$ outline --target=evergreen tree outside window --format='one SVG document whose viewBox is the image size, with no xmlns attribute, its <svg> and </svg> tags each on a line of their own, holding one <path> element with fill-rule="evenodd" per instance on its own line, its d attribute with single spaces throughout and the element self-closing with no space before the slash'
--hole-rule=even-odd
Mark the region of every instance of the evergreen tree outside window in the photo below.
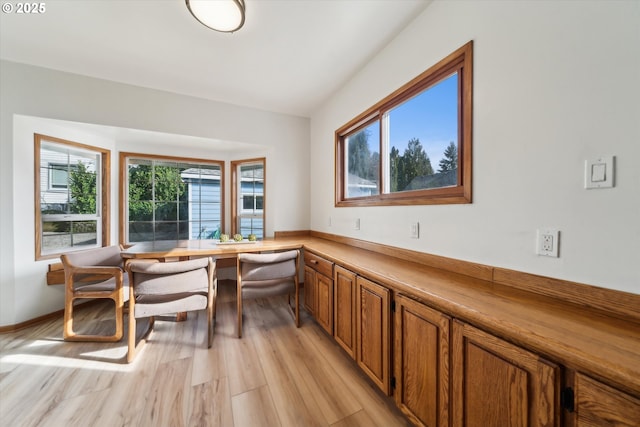
<svg viewBox="0 0 640 427">
<path fill-rule="evenodd" d="M 379 135 L 379 123 L 375 122 L 350 135 L 345 138 L 347 170 L 347 197 L 359 197 L 379 194 L 380 172 Z"/>
</svg>

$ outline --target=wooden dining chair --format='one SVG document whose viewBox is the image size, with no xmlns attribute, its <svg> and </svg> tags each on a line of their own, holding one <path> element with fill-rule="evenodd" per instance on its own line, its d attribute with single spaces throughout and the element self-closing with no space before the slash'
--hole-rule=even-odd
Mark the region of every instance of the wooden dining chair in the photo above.
<svg viewBox="0 0 640 427">
<path fill-rule="evenodd" d="M 168 262 L 151 262 L 147 260 L 136 260 L 128 263 L 127 270 L 129 277 L 129 322 L 127 362 L 131 362 L 152 330 L 154 323 L 154 316 L 193 311 L 206 309 L 208 336 L 208 349 L 212 345 L 215 321 L 217 290 L 216 263 L 211 257 L 205 257 L 186 261 Z M 148 328 L 140 342 L 136 344 L 136 334 L 137 322 L 138 318 L 149 318 Z"/>
<path fill-rule="evenodd" d="M 120 246 L 110 246 L 71 252 L 60 255 L 64 269 L 65 279 L 65 301 L 63 335 L 66 341 L 97 341 L 112 342 L 119 341 L 123 335 L 123 317 L 124 305 L 128 297 L 128 278 L 124 272 Z M 79 299 L 112 299 L 115 306 L 115 332 L 111 335 L 87 334 L 79 334 L 74 331 L 74 302 Z"/>
<path fill-rule="evenodd" d="M 288 304 L 295 319 L 296 326 L 300 327 L 299 300 L 299 279 L 298 275 L 300 251 L 295 249 L 290 251 L 273 253 L 242 253 L 237 255 L 237 332 L 238 338 L 242 338 L 242 322 L 243 300 L 280 295 L 287 295 Z M 291 293 L 295 294 L 295 308 L 290 305 Z"/>
</svg>

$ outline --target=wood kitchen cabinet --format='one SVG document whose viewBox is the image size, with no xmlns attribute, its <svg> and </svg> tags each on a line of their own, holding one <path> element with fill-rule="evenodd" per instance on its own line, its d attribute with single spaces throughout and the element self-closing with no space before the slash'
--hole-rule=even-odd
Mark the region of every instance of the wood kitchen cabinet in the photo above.
<svg viewBox="0 0 640 427">
<path fill-rule="evenodd" d="M 358 275 L 356 279 L 357 289 L 357 295 L 356 302 L 357 306 L 356 361 L 360 367 L 385 394 L 391 395 L 390 378 L 390 312 L 391 294 L 390 290 Z"/>
<path fill-rule="evenodd" d="M 333 334 L 333 280 L 328 276 L 323 275 L 325 274 L 316 273 L 316 280 L 315 284 L 316 290 L 316 304 L 315 317 L 317 321 L 328 334 Z"/>
<path fill-rule="evenodd" d="M 356 274 L 337 265 L 334 268 L 334 288 L 333 292 L 334 304 L 333 308 L 334 312 L 334 339 L 354 360 L 356 356 Z"/>
<path fill-rule="evenodd" d="M 595 297 L 602 304 L 605 296 L 582 286 L 521 273 L 464 264 L 458 275 L 459 264 L 414 254 L 422 263 L 411 263 L 402 251 L 402 260 L 395 259 L 386 246 L 375 253 L 342 243 L 317 243 L 317 252 L 305 249 L 305 306 L 315 319 L 356 362 L 361 370 L 386 394 L 391 397 L 413 425 L 433 427 L 551 427 L 640 426 L 640 375 L 637 368 L 639 335 L 629 324 L 636 325 L 636 303 L 632 295 L 607 295 L 615 309 L 609 317 L 606 307 L 592 316 L 590 307 Z M 572 296 L 570 305 L 555 287 Z M 429 267 L 442 261 L 445 270 Z M 574 297 L 586 303 L 575 304 Z"/>
<path fill-rule="evenodd" d="M 305 290 L 304 305 L 308 312 L 311 313 L 316 320 L 329 334 L 333 334 L 333 263 L 313 253 L 305 251 L 304 257 L 305 263 L 304 273 L 305 281 Z"/>
<path fill-rule="evenodd" d="M 613 388 L 578 372 L 575 377 L 574 397 L 575 401 L 574 411 L 571 415 L 575 418 L 575 427 L 598 427 L 605 426 L 636 427 L 640 425 L 640 400 L 619 390 Z"/>
<path fill-rule="evenodd" d="M 401 410 L 415 425 L 431 427 L 449 426 L 449 368 L 450 328 L 451 318 L 412 299 L 398 294 L 395 299 L 394 332 L 394 368 L 395 388 L 394 392 L 396 403 Z"/>
<path fill-rule="evenodd" d="M 548 427 L 560 425 L 560 405 L 559 392 L 560 375 L 558 366 L 541 358 L 535 354 L 462 322 L 453 320 L 452 352 L 452 427 L 503 427 Z"/>
<path fill-rule="evenodd" d="M 304 306 L 308 313 L 315 317 L 315 305 L 316 297 L 315 299 L 316 290 L 315 285 L 316 275 L 316 271 L 307 265 L 305 263 L 304 270 Z"/>
</svg>

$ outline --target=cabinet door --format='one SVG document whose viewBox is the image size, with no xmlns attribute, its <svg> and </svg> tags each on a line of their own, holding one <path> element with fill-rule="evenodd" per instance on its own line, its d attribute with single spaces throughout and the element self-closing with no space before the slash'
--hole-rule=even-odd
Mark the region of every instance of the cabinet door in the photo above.
<svg viewBox="0 0 640 427">
<path fill-rule="evenodd" d="M 358 276 L 356 280 L 358 290 L 357 303 L 357 363 L 382 391 L 388 395 L 390 394 L 390 332 L 389 328 L 390 318 L 390 291 L 382 286 Z"/>
<path fill-rule="evenodd" d="M 317 321 L 329 334 L 333 334 L 333 280 L 325 275 L 316 272 L 315 289 L 316 287 L 315 316 Z"/>
<path fill-rule="evenodd" d="M 350 271 L 336 265 L 334 269 L 334 337 L 337 343 L 354 359 L 356 358 L 356 321 L 355 317 L 356 309 L 356 274 Z"/>
<path fill-rule="evenodd" d="M 315 314 L 315 301 L 316 287 L 315 289 L 316 274 L 315 270 L 305 265 L 304 270 L 304 306 L 308 313 L 310 313 L 313 317 Z"/>
<path fill-rule="evenodd" d="M 399 295 L 395 297 L 396 311 L 394 319 L 395 329 L 395 340 L 394 375 L 396 380 L 395 399 L 398 406 L 416 425 L 432 427 L 449 425 L 449 365 L 450 321 L 449 317 L 412 299 Z"/>
<path fill-rule="evenodd" d="M 559 368 L 554 364 L 544 361 L 537 355 L 459 321 L 453 321 L 452 375 L 453 382 L 452 405 L 453 427 L 488 427 L 492 426 L 527 427 L 543 427 L 558 426 L 560 418 L 559 401 Z"/>
<path fill-rule="evenodd" d="M 575 382 L 575 405 L 576 427 L 591 427 L 610 426 L 631 427 L 640 425 L 640 400 L 577 372 Z"/>
</svg>

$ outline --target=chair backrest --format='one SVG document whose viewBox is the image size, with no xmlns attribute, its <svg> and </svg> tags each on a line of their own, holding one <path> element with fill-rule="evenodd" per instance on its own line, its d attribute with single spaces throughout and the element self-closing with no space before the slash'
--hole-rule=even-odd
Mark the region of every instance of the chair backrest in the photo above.
<svg viewBox="0 0 640 427">
<path fill-rule="evenodd" d="M 123 260 L 121 256 L 121 251 L 120 247 L 116 245 L 65 253 L 61 257 L 62 265 L 77 266 L 123 266 Z"/>
<path fill-rule="evenodd" d="M 210 258 L 200 258 L 193 260 L 163 263 L 144 261 L 134 261 L 130 262 L 127 268 L 131 273 L 129 285 L 133 287 L 135 295 L 160 295 L 175 294 L 199 290 L 207 291 L 209 280 L 209 268 Z"/>
<path fill-rule="evenodd" d="M 247 253 L 238 255 L 239 267 L 239 273 L 243 283 L 272 282 L 282 279 L 290 279 L 294 277 L 298 274 L 297 267 L 297 261 L 299 254 L 298 249 L 289 251 L 274 253 Z"/>
</svg>

